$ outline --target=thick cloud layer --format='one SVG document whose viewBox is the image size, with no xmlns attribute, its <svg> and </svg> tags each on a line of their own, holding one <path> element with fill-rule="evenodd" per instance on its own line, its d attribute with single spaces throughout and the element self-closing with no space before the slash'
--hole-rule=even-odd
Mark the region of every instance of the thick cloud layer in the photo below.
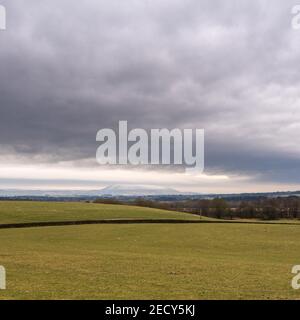
<svg viewBox="0 0 300 320">
<path fill-rule="evenodd" d="M 130 127 L 153 128 L 204 128 L 206 132 L 206 172 L 210 173 L 253 177 L 254 183 L 297 184 L 300 177 L 300 100 L 299 96 L 300 76 L 298 65 L 300 60 L 300 32 L 291 28 L 291 9 L 296 1 L 266 0 L 252 1 L 224 0 L 139 0 L 117 1 L 88 0 L 77 2 L 70 0 L 1 0 L 7 9 L 8 27 L 0 36 L 0 157 L 5 158 L 27 159 L 33 163 L 54 163 L 62 161 L 75 161 L 94 158 L 97 146 L 95 140 L 96 132 L 103 127 L 115 127 L 119 120 L 128 120 Z"/>
</svg>

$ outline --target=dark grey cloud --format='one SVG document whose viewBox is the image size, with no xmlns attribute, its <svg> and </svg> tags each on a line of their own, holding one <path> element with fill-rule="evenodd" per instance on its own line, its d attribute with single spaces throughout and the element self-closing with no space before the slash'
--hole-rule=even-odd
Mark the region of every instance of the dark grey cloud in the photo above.
<svg viewBox="0 0 300 320">
<path fill-rule="evenodd" d="M 17 156 L 47 162 L 94 158 L 97 146 L 95 140 L 96 132 L 103 127 L 114 127 L 119 120 L 128 120 L 131 127 L 154 128 L 204 128 L 206 132 L 206 171 L 212 172 L 247 175 L 253 175 L 259 180 L 294 183 L 299 180 L 300 138 L 300 101 L 299 96 L 300 74 L 297 67 L 300 57 L 300 32 L 291 29 L 291 8 L 295 1 L 264 0 L 256 1 L 223 0 L 111 1 L 90 0 L 78 2 L 67 0 L 41 1 L 37 0 L 2 0 L 8 11 L 8 30 L 0 33 L 0 146 L 2 155 L 11 152 Z"/>
</svg>

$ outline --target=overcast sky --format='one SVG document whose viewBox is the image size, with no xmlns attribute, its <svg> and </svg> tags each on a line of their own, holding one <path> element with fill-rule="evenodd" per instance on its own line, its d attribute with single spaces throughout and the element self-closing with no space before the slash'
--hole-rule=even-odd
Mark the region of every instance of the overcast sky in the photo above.
<svg viewBox="0 0 300 320">
<path fill-rule="evenodd" d="M 0 188 L 99 188 L 111 183 L 133 183 L 169 186 L 185 191 L 222 192 L 293 190 L 300 189 L 300 30 L 291 29 L 291 8 L 298 0 L 225 0 L 87 0 L 83 1 L 65 0 L 0 0 L 7 10 L 7 31 L 0 31 Z M 205 172 L 201 175 L 191 175 L 158 168 L 105 168 L 96 164 L 95 156 L 98 145 L 95 140 L 97 131 L 102 128 L 115 127 L 119 120 L 127 120 L 131 128 L 205 128 Z"/>
</svg>

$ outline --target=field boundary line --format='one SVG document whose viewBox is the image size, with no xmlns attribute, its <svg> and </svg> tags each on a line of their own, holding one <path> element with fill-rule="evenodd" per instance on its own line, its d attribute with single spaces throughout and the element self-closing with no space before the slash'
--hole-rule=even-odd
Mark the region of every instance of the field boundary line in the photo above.
<svg viewBox="0 0 300 320">
<path fill-rule="evenodd" d="M 63 221 L 32 222 L 18 223 L 0 224 L 0 229 L 26 228 L 40 227 L 63 226 L 87 225 L 104 224 L 206 224 L 250 224 L 273 225 L 291 225 L 296 226 L 300 224 L 289 222 L 278 222 L 256 221 L 246 221 L 212 220 L 197 220 L 175 219 L 102 219 L 100 220 L 85 220 Z"/>
</svg>

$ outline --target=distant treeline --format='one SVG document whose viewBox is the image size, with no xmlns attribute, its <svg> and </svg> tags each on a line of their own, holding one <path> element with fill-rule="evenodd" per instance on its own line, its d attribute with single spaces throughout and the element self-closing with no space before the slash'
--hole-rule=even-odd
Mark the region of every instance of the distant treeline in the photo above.
<svg viewBox="0 0 300 320">
<path fill-rule="evenodd" d="M 96 203 L 115 204 L 127 204 L 145 207 L 176 211 L 180 211 L 214 218 L 225 219 L 232 219 L 236 218 L 251 219 L 273 220 L 282 219 L 300 219 L 300 198 L 295 196 L 289 197 L 265 198 L 263 197 L 258 199 L 245 201 L 229 201 L 222 198 L 196 200 L 178 201 L 162 202 L 164 201 L 155 201 L 142 198 L 138 198 L 130 201 L 125 201 L 111 198 L 109 199 L 99 199 L 95 201 Z"/>
</svg>

